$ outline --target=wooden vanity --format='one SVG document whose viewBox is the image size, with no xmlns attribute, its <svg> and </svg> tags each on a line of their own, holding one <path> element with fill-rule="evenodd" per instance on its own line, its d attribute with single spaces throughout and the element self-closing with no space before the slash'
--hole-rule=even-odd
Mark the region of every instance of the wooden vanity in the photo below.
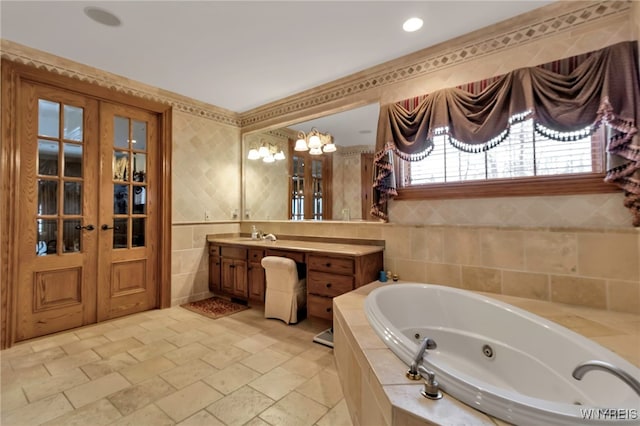
<svg viewBox="0 0 640 426">
<path fill-rule="evenodd" d="M 289 258 L 297 262 L 300 272 L 306 274 L 307 282 L 307 312 L 309 316 L 332 320 L 333 316 L 332 298 L 376 280 L 383 269 L 383 242 L 375 240 L 357 240 L 321 239 L 296 239 L 285 237 L 274 242 L 260 240 L 256 241 L 246 237 L 234 237 L 210 235 L 207 238 L 209 250 L 209 290 L 215 293 L 253 303 L 264 304 L 265 290 L 265 274 L 261 264 L 261 259 L 266 256 L 277 256 Z"/>
</svg>

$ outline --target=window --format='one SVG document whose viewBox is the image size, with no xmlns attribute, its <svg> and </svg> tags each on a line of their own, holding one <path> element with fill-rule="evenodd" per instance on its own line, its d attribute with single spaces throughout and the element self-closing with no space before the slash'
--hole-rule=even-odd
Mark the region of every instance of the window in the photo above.
<svg viewBox="0 0 640 426">
<path fill-rule="evenodd" d="M 434 148 L 430 155 L 421 161 L 411 162 L 401 160 L 401 172 L 403 188 L 423 189 L 422 195 L 435 188 L 442 189 L 449 187 L 477 188 L 491 183 L 493 188 L 499 188 L 499 184 L 508 182 L 510 186 L 518 182 L 526 183 L 532 191 L 522 188 L 515 191 L 519 194 L 506 194 L 500 191 L 490 191 L 486 193 L 473 191 L 473 196 L 530 195 L 539 191 L 531 184 L 536 181 L 546 182 L 570 177 L 573 186 L 578 178 L 598 176 L 590 184 L 601 180 L 604 169 L 603 150 L 604 130 L 600 129 L 590 136 L 579 137 L 589 131 L 562 134 L 577 140 L 559 141 L 545 137 L 542 133 L 554 133 L 546 129 L 535 131 L 532 119 L 510 125 L 510 136 L 495 147 L 484 150 L 480 146 L 469 145 L 453 140 L 447 135 L 434 136 Z M 542 193 L 574 193 L 580 189 L 569 190 L 561 188 L 542 189 Z M 400 188 L 399 198 L 418 198 L 403 196 Z M 438 191 L 436 195 L 451 196 Z M 594 189 L 586 192 L 600 192 Z"/>
</svg>

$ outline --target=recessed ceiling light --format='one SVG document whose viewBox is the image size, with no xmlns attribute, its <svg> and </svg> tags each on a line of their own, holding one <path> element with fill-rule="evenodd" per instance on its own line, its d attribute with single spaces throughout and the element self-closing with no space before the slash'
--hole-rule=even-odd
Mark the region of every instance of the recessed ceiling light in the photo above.
<svg viewBox="0 0 640 426">
<path fill-rule="evenodd" d="M 410 18 L 404 22 L 403 27 L 404 31 L 409 32 L 413 32 L 419 30 L 423 25 L 423 20 L 419 18 L 415 17 L 411 17 L 413 18 Z"/>
<path fill-rule="evenodd" d="M 121 20 L 115 15 L 107 10 L 96 7 L 90 6 L 84 9 L 84 13 L 91 19 L 94 21 L 107 26 L 116 27 L 121 25 Z"/>
</svg>

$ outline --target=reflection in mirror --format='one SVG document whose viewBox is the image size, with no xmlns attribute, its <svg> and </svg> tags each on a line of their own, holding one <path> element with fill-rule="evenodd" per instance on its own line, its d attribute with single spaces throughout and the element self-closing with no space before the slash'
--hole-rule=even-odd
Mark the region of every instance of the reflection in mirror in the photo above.
<svg viewBox="0 0 640 426">
<path fill-rule="evenodd" d="M 39 140 L 38 143 L 38 173 L 41 175 L 57 176 L 58 172 L 58 167 L 59 145 L 57 141 Z"/>
<path fill-rule="evenodd" d="M 291 162 L 297 157 L 293 148 L 300 132 L 307 134 L 314 128 L 323 133 L 330 133 L 338 150 L 332 153 L 322 153 L 316 157 L 332 156 L 331 180 L 325 184 L 331 191 L 331 220 L 374 220 L 368 213 L 371 202 L 372 167 L 379 110 L 377 103 L 277 129 L 245 134 L 243 141 L 244 187 L 243 185 L 244 211 L 243 220 L 291 220 L 293 211 L 301 211 L 301 206 L 296 210 L 292 207 L 301 200 L 293 195 L 293 166 Z M 248 159 L 250 149 L 261 146 L 261 142 L 274 147 L 282 148 L 286 156 L 286 160 L 267 163 L 259 159 L 253 160 Z M 297 188 L 298 195 L 304 183 L 300 183 Z M 301 219 L 300 214 L 294 219 Z"/>
<path fill-rule="evenodd" d="M 78 144 L 66 143 L 64 145 L 64 176 L 69 177 L 82 177 L 82 145 Z"/>
</svg>

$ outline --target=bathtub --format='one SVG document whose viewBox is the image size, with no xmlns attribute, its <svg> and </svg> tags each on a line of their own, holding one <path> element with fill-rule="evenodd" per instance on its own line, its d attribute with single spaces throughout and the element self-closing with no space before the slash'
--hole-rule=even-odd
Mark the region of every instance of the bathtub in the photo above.
<svg viewBox="0 0 640 426">
<path fill-rule="evenodd" d="M 603 371 L 589 371 L 580 382 L 571 376 L 576 365 L 589 360 L 606 361 L 624 370 L 636 378 L 640 378 L 640 370 L 619 356 L 588 339 L 552 322 L 513 306 L 476 293 L 449 287 L 414 283 L 387 285 L 373 290 L 365 299 L 365 313 L 375 332 L 405 364 L 410 365 L 422 339 L 428 337 L 436 341 L 437 349 L 426 351 L 422 365 L 434 372 L 442 390 L 466 404 L 490 415 L 517 425 L 640 424 L 640 397 L 626 384 L 617 377 Z"/>
</svg>

